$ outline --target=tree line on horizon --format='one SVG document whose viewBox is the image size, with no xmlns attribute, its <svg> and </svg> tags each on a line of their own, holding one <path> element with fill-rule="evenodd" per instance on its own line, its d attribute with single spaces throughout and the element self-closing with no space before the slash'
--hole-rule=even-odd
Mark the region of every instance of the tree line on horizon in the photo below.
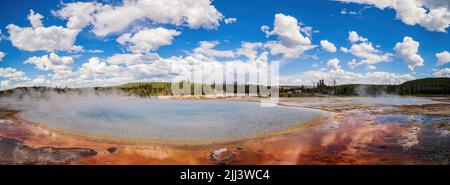
<svg viewBox="0 0 450 185">
<path fill-rule="evenodd" d="M 405 82 L 401 84 L 397 85 L 382 85 L 360 84 L 354 84 L 336 85 L 335 80 L 332 85 L 326 85 L 323 80 L 319 80 L 319 83 L 318 83 L 312 87 L 301 86 L 297 88 L 293 89 L 288 89 L 292 91 L 299 90 L 304 94 L 334 95 L 337 96 L 370 96 L 393 95 L 412 95 L 416 96 L 437 95 L 450 95 L 450 78 L 427 78 L 423 79 L 419 79 Z M 285 89 L 284 92 L 288 92 Z"/>
<path fill-rule="evenodd" d="M 297 86 L 293 87 L 283 86 L 279 86 L 280 96 L 284 97 L 307 96 L 325 95 L 336 96 L 369 96 L 392 95 L 412 95 L 416 96 L 437 95 L 450 95 L 450 78 L 427 78 L 409 81 L 398 85 L 380 85 L 358 84 L 354 84 L 336 85 L 336 81 L 331 85 L 325 85 L 324 80 L 320 80 L 314 87 Z M 171 82 L 137 82 L 116 86 L 87 88 L 49 87 L 41 87 L 37 86 L 31 87 L 18 87 L 18 88 L 0 91 L 0 95 L 5 96 L 19 92 L 23 94 L 34 92 L 42 93 L 51 91 L 57 93 L 65 93 L 69 92 L 81 93 L 83 89 L 93 89 L 95 93 L 102 94 L 106 94 L 119 91 L 127 95 L 131 95 L 143 97 L 158 96 L 169 96 L 173 95 Z M 203 86 L 209 86 L 214 89 L 221 84 L 223 90 L 229 90 L 234 89 L 235 95 L 239 89 L 244 89 L 247 95 L 251 92 L 257 92 L 256 95 L 260 97 L 261 91 L 258 85 L 240 84 L 236 82 L 230 84 L 224 83 L 200 84 L 187 81 L 182 81 L 179 88 L 183 88 L 183 84 L 188 86 L 185 88 L 190 88 L 190 95 L 199 94 L 204 95 L 208 94 L 201 89 L 199 90 L 195 88 L 196 85 Z M 300 92 L 298 93 L 291 93 L 293 92 Z M 184 95 L 189 95 L 185 93 Z"/>
</svg>

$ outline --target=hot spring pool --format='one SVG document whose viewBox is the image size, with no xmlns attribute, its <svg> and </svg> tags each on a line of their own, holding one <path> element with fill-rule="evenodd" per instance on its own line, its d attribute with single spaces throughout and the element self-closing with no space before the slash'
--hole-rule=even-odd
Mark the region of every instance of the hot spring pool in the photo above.
<svg viewBox="0 0 450 185">
<path fill-rule="evenodd" d="M 39 123 L 43 123 L 52 127 L 83 133 L 122 138 L 143 139 L 169 141 L 218 141 L 235 138 L 244 138 L 259 134 L 272 132 L 305 123 L 326 114 L 322 111 L 303 108 L 294 108 L 278 106 L 274 107 L 261 107 L 259 103 L 223 100 L 170 100 L 134 98 L 130 99 L 120 98 L 95 98 L 88 100 L 80 100 L 74 101 L 68 100 L 61 102 L 42 102 L 37 106 L 24 111 L 20 115 L 25 119 Z"/>
</svg>

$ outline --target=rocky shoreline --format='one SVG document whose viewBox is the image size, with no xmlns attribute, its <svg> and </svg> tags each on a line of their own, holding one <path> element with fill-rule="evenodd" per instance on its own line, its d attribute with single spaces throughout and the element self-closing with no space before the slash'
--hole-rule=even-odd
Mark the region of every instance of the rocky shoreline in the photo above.
<svg viewBox="0 0 450 185">
<path fill-rule="evenodd" d="M 14 139 L 8 138 L 4 138 L 0 137 L 0 164 L 22 164 L 20 165 L 29 164 L 39 164 L 43 165 L 54 164 L 64 164 L 73 161 L 77 161 L 84 157 L 94 156 L 98 154 L 94 149 L 78 148 L 65 148 L 47 147 L 33 148 L 26 145 L 21 141 Z"/>
</svg>

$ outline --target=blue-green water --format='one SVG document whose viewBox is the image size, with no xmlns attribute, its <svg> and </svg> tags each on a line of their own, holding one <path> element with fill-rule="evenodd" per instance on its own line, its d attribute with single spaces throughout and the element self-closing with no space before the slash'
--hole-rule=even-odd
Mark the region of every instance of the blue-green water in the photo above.
<svg viewBox="0 0 450 185">
<path fill-rule="evenodd" d="M 222 100 L 170 100 L 134 98 L 130 99 L 118 98 L 96 98 L 94 99 L 73 101 L 69 99 L 63 102 L 53 103 L 41 102 L 38 107 L 24 111 L 21 115 L 30 121 L 45 123 L 51 126 L 84 133 L 125 138 L 134 138 L 173 141 L 216 141 L 233 138 L 244 138 L 258 134 L 276 131 L 307 122 L 327 113 L 321 111 L 303 108 L 277 107 L 261 107 L 260 103 Z"/>
</svg>

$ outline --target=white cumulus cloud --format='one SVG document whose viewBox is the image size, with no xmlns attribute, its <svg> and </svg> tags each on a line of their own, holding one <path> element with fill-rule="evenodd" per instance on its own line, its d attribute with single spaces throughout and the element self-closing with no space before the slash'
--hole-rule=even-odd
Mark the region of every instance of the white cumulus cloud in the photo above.
<svg viewBox="0 0 450 185">
<path fill-rule="evenodd" d="M 450 24 L 450 1 L 446 0 L 336 0 L 342 2 L 351 3 L 366 4 L 374 6 L 380 9 L 385 9 L 387 8 L 395 10 L 396 14 L 396 18 L 402 21 L 408 25 L 420 25 L 431 31 L 446 32 L 446 30 Z"/>
<path fill-rule="evenodd" d="M 94 3 L 90 2 L 84 3 L 80 2 L 72 3 L 63 3 L 62 8 L 53 13 L 64 19 L 68 20 L 68 28 L 79 29 L 89 24 L 93 25 L 92 32 L 98 36 L 106 36 L 110 34 L 122 32 L 137 22 L 143 22 L 147 21 L 152 23 L 161 24 L 170 24 L 178 26 L 185 26 L 196 29 L 197 28 L 214 29 L 218 27 L 224 16 L 214 7 L 211 0 L 173 0 L 169 1 L 163 0 L 124 0 L 120 3 Z"/>
<path fill-rule="evenodd" d="M 327 62 L 327 66 L 335 69 L 336 70 L 340 69 L 341 67 L 339 64 L 340 61 L 338 60 L 340 59 L 334 58 L 332 59 L 331 59 Z"/>
<path fill-rule="evenodd" d="M 436 53 L 436 57 L 438 58 L 437 64 L 435 65 L 443 65 L 450 62 L 450 53 L 448 51 L 444 51 L 440 53 Z"/>
<path fill-rule="evenodd" d="M 415 67 L 422 66 L 424 65 L 424 61 L 422 57 L 418 54 L 417 54 L 419 47 L 419 42 L 413 40 L 411 37 L 405 36 L 402 42 L 398 42 L 395 46 L 394 49 L 397 55 L 401 57 L 407 65 L 409 69 L 413 71 Z"/>
<path fill-rule="evenodd" d="M 146 28 L 137 32 L 134 35 L 129 33 L 124 34 L 115 40 L 122 45 L 127 47 L 131 52 L 136 53 L 145 53 L 157 50 L 159 47 L 171 44 L 174 37 L 180 35 L 181 33 L 175 30 L 167 29 L 160 27 L 152 29 Z"/>
<path fill-rule="evenodd" d="M 103 5 L 95 2 L 75 2 L 73 3 L 62 3 L 62 8 L 56 11 L 52 11 L 53 15 L 57 16 L 65 20 L 68 20 L 67 25 L 68 28 L 77 30 L 78 29 L 82 29 L 89 24 L 94 21 L 93 14 L 101 10 Z"/>
<path fill-rule="evenodd" d="M 269 48 L 271 55 L 276 55 L 281 54 L 284 58 L 289 59 L 297 58 L 301 55 L 306 51 L 315 48 L 311 43 L 310 37 L 302 35 L 302 30 L 296 18 L 286 15 L 280 13 L 275 15 L 273 30 L 269 32 L 270 28 L 264 24 L 260 29 L 265 33 L 267 37 L 271 36 L 275 36 L 279 39 L 276 41 L 269 41 L 263 45 L 264 47 Z"/>
<path fill-rule="evenodd" d="M 375 66 L 377 63 L 390 61 L 393 54 L 389 53 L 384 53 L 381 51 L 373 47 L 373 44 L 366 38 L 359 36 L 357 32 L 353 31 L 350 31 L 348 35 L 348 40 L 353 44 L 351 45 L 350 49 L 343 47 L 341 47 L 341 51 L 345 53 L 350 53 L 355 56 L 361 58 L 361 61 L 357 62 L 356 61 L 352 61 L 352 63 L 349 63 L 349 66 L 353 67 L 357 66 L 364 65 L 368 68 L 366 69 L 371 69 L 371 70 L 376 68 Z"/>
<path fill-rule="evenodd" d="M 0 61 L 2 61 L 6 54 L 5 53 L 0 51 Z"/>
<path fill-rule="evenodd" d="M 236 22 L 238 20 L 235 18 L 226 18 L 223 20 L 225 24 L 232 24 Z"/>
<path fill-rule="evenodd" d="M 43 17 L 40 13 L 36 13 L 31 9 L 28 18 L 32 27 L 20 27 L 13 24 L 9 24 L 6 28 L 7 28 L 9 34 L 9 38 L 14 46 L 20 49 L 27 51 L 79 51 L 83 48 L 80 46 L 75 46 L 74 43 L 79 32 L 79 30 L 74 30 L 60 26 L 56 26 L 44 27 L 41 21 Z"/>
<path fill-rule="evenodd" d="M 442 69 L 434 71 L 434 73 L 432 73 L 436 76 L 444 76 L 449 77 L 450 75 L 450 68 L 446 68 Z"/>
<path fill-rule="evenodd" d="M 0 77 L 1 77 L 5 78 L 9 80 L 19 81 L 23 81 L 28 80 L 28 78 L 25 73 L 14 68 L 9 67 L 7 68 L 0 68 Z"/>
<path fill-rule="evenodd" d="M 101 61 L 99 58 L 93 57 L 92 59 L 91 57 L 87 63 L 83 63 L 81 67 L 78 72 L 79 78 L 84 79 L 82 80 L 90 79 L 94 79 L 101 78 L 105 79 L 117 76 L 120 76 L 121 71 L 122 71 L 120 67 L 116 65 L 109 65 L 105 62 Z"/>
<path fill-rule="evenodd" d="M 236 50 L 236 55 L 240 56 L 244 56 L 248 58 L 248 60 L 253 61 L 258 57 L 258 51 L 256 51 L 264 45 L 260 42 L 242 42 L 241 45 L 241 47 Z"/>
<path fill-rule="evenodd" d="M 368 41 L 368 39 L 361 36 L 355 31 L 350 31 L 349 34 L 348 39 L 351 43 L 360 42 L 364 42 Z"/>
<path fill-rule="evenodd" d="M 320 46 L 326 51 L 328 52 L 335 53 L 337 50 L 336 46 L 332 43 L 327 40 L 321 40 L 320 42 Z"/>
<path fill-rule="evenodd" d="M 198 56 L 196 57 L 202 56 L 215 58 L 218 57 L 232 58 L 236 56 L 235 55 L 234 51 L 230 50 L 218 50 L 214 48 L 220 43 L 217 41 L 200 41 L 200 46 L 194 49 L 193 51 L 195 52 L 192 54 Z"/>
<path fill-rule="evenodd" d="M 49 55 L 44 55 L 40 57 L 34 56 L 27 59 L 24 63 L 27 64 L 34 64 L 37 69 L 44 71 L 53 71 L 52 78 L 56 79 L 60 79 L 69 77 L 72 73 L 72 66 L 74 62 L 73 58 L 68 56 L 58 56 L 58 55 L 54 53 L 50 53 Z"/>
<path fill-rule="evenodd" d="M 64 56 L 61 57 L 54 53 L 50 53 L 49 55 L 44 55 L 40 57 L 34 56 L 27 59 L 24 63 L 27 64 L 33 64 L 35 65 L 37 69 L 45 71 L 52 70 L 71 70 L 72 68 L 73 61 L 72 57 L 68 57 Z"/>
<path fill-rule="evenodd" d="M 3 80 L 1 81 L 0 82 L 0 90 L 3 90 L 11 88 L 10 87 L 10 80 Z"/>
<path fill-rule="evenodd" d="M 44 85 L 46 81 L 46 80 L 45 76 L 41 75 L 38 76 L 32 80 L 33 85 Z"/>
<path fill-rule="evenodd" d="M 160 58 L 158 54 L 154 53 L 150 53 L 142 54 L 139 53 L 135 54 L 131 54 L 125 53 L 127 54 L 115 54 L 112 56 L 107 58 L 106 60 L 108 63 L 117 65 L 122 64 L 128 65 L 141 63 L 145 63 L 150 61 L 155 60 Z"/>
<path fill-rule="evenodd" d="M 28 15 L 28 19 L 33 28 L 35 28 L 42 27 L 43 25 L 41 20 L 44 18 L 41 14 L 37 13 L 36 13 L 32 10 L 30 10 L 30 14 Z"/>
</svg>

